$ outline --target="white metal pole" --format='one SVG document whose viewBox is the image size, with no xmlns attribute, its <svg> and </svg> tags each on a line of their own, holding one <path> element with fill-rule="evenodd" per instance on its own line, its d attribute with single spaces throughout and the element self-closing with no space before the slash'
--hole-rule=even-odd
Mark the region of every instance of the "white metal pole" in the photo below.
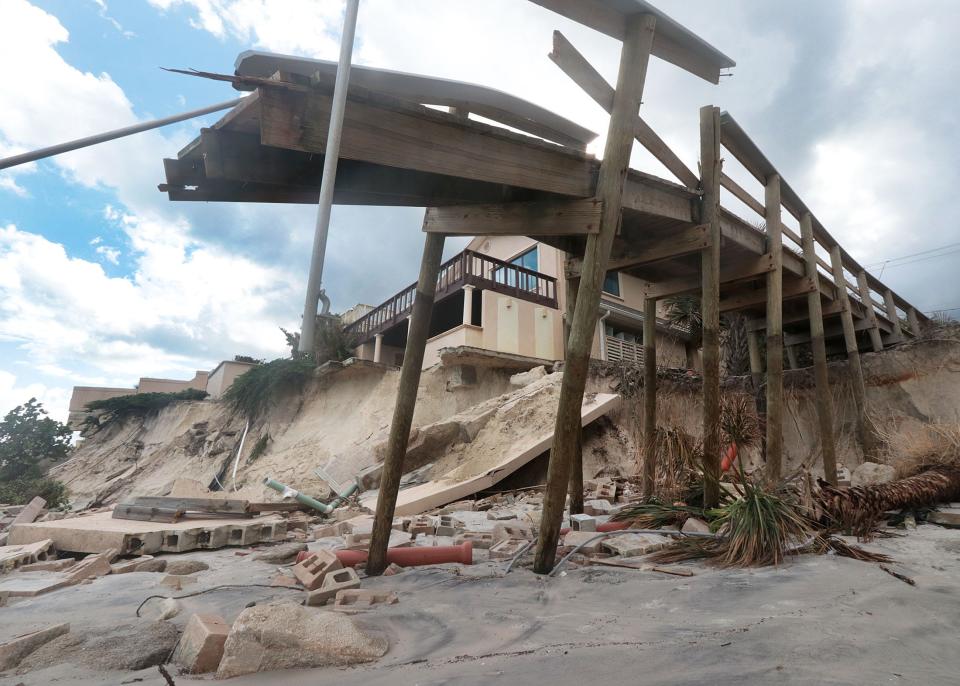
<svg viewBox="0 0 960 686">
<path fill-rule="evenodd" d="M 340 54 L 334 89 L 321 185 L 313 248 L 306 292 L 299 349 L 300 353 L 312 353 L 314 349 L 315 326 L 318 304 L 321 297 L 322 276 L 336 176 L 354 40 L 359 4 L 359 0 L 347 0 L 345 17 L 341 38 Z"/>
</svg>

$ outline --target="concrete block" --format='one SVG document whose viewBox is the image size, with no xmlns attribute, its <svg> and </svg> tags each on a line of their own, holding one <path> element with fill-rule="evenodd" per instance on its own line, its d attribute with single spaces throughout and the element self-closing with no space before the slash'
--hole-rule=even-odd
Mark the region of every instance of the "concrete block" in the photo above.
<svg viewBox="0 0 960 686">
<path fill-rule="evenodd" d="M 440 515 L 466 511 L 475 511 L 475 501 L 469 500 L 460 500 L 462 501 L 457 501 L 446 506 L 439 510 Z"/>
<path fill-rule="evenodd" d="M 573 531 L 596 532 L 597 521 L 594 516 L 585 514 L 574 514 L 570 516 L 570 524 Z"/>
<path fill-rule="evenodd" d="M 445 536 L 454 536 L 458 530 L 462 530 L 464 527 L 463 523 L 451 515 L 447 514 L 443 514 L 439 516 L 439 523 L 436 529 L 436 535 Z"/>
<path fill-rule="evenodd" d="M 602 549 L 621 557 L 631 557 L 645 555 L 661 549 L 667 545 L 671 539 L 665 536 L 646 534 L 624 534 L 606 538 L 602 542 Z"/>
<path fill-rule="evenodd" d="M 680 530 L 685 533 L 711 533 L 709 525 L 701 519 L 691 517 L 686 520 Z"/>
<path fill-rule="evenodd" d="M 413 519 L 408 529 L 409 533 L 412 535 L 433 534 L 435 527 L 430 517 L 425 515 L 420 515 Z"/>
<path fill-rule="evenodd" d="M 340 535 L 340 528 L 339 524 L 313 527 L 312 534 L 315 539 L 335 537 Z"/>
<path fill-rule="evenodd" d="M 364 533 L 349 533 L 344 536 L 345 546 L 349 549 L 368 548 L 372 537 L 372 533 L 362 532 Z"/>
<path fill-rule="evenodd" d="M 395 592 L 380 592 L 358 589 L 349 589 L 336 592 L 333 609 L 342 612 L 359 612 L 378 604 L 396 604 L 399 600 Z"/>
<path fill-rule="evenodd" d="M 471 541 L 473 549 L 489 549 L 495 542 L 493 534 L 488 532 L 465 531 L 454 536 L 454 545 L 460 545 L 467 541 Z"/>
<path fill-rule="evenodd" d="M 22 508 L 11 524 L 11 526 L 18 524 L 26 524 L 34 522 L 40 514 L 46 505 L 46 501 L 42 498 L 38 496 L 32 499 L 29 504 Z"/>
<path fill-rule="evenodd" d="M 63 623 L 41 630 L 15 637 L 9 641 L 0 645 L 0 672 L 14 668 L 27 656 L 51 640 L 69 632 L 70 624 Z"/>
<path fill-rule="evenodd" d="M 172 658 L 173 662 L 183 668 L 186 673 L 198 674 L 216 671 L 223 656 L 224 647 L 230 627 L 221 616 L 209 614 L 194 614 L 189 618 Z"/>
<path fill-rule="evenodd" d="M 601 515 L 608 515 L 612 513 L 613 507 L 610 501 L 603 499 L 591 499 L 584 502 L 584 513 L 592 516 Z"/>
<path fill-rule="evenodd" d="M 166 575 L 159 584 L 172 588 L 177 591 L 182 590 L 184 586 L 192 585 L 197 583 L 197 578 L 193 576 L 183 575 Z"/>
<path fill-rule="evenodd" d="M 580 552 L 587 555 L 593 554 L 599 552 L 600 546 L 603 539 L 596 540 L 590 543 L 586 542 L 598 535 L 594 532 L 569 531 L 563 538 L 563 546 L 572 548 L 585 542 L 586 544 Z"/>
<path fill-rule="evenodd" d="M 295 577 L 309 592 L 320 588 L 325 576 L 330 572 L 341 569 L 342 565 L 336 555 L 329 550 L 321 549 L 314 552 L 314 554 L 293 566 L 292 570 Z"/>
<path fill-rule="evenodd" d="M 362 583 L 355 569 L 350 567 L 330 571 L 324 578 L 323 582 L 319 588 L 310 592 L 307 597 L 306 604 L 310 606 L 323 605 L 343 590 L 358 589 Z"/>
<path fill-rule="evenodd" d="M 605 482 L 598 485 L 594 492 L 593 499 L 607 500 L 612 503 L 616 500 L 617 486 L 615 482 Z"/>
<path fill-rule="evenodd" d="M 492 560 L 501 560 L 510 559 L 516 555 L 522 547 L 526 545 L 529 541 L 521 539 L 508 539 L 501 540 L 493 545 L 489 550 L 489 558 Z"/>
<path fill-rule="evenodd" d="M 111 565 L 111 573 L 115 574 L 132 573 L 130 572 L 140 571 L 140 567 L 145 563 L 155 559 L 150 555 L 143 555 L 130 560 L 123 560 L 115 564 Z M 164 561 L 164 569 L 166 565 L 166 561 Z"/>
<path fill-rule="evenodd" d="M 91 555 L 85 558 L 67 570 L 67 581 L 69 584 L 76 583 L 85 580 L 107 575 L 112 572 L 111 561 L 117 557 L 117 550 L 113 549 L 95 555 Z"/>
<path fill-rule="evenodd" d="M 65 571 L 74 565 L 78 561 L 74 558 L 63 558 L 65 559 L 50 560 L 23 565 L 19 567 L 19 572 L 59 571 Z"/>
<path fill-rule="evenodd" d="M 494 527 L 493 534 L 494 540 L 514 539 L 533 540 L 536 532 L 532 524 L 517 520 L 515 521 L 505 521 L 498 524 Z"/>
</svg>

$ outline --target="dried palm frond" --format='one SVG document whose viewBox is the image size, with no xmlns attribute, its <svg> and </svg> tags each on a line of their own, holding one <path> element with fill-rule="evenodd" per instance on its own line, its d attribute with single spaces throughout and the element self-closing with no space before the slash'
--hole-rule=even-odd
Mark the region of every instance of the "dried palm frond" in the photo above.
<svg viewBox="0 0 960 686">
<path fill-rule="evenodd" d="M 741 450 L 758 443 L 761 435 L 754 401 L 751 397 L 741 394 L 737 394 L 724 397 L 721 408 L 720 426 L 726 443 L 736 443 Z"/>
<path fill-rule="evenodd" d="M 656 472 L 654 493 L 664 502 L 673 502 L 683 499 L 683 495 L 692 481 L 698 480 L 702 448 L 697 438 L 678 427 L 658 427 L 656 433 Z"/>
<path fill-rule="evenodd" d="M 919 474 L 887 483 L 846 488 L 833 486 L 818 479 L 819 489 L 815 495 L 819 506 L 834 525 L 851 531 L 861 539 L 870 538 L 884 511 L 932 505 L 941 502 L 951 502 L 960 499 L 960 468 L 945 465 L 931 468 Z"/>
<path fill-rule="evenodd" d="M 851 545 L 833 535 L 822 535 L 817 537 L 813 545 L 814 549 L 813 551 L 821 554 L 831 551 L 838 555 L 860 561 L 883 563 L 888 563 L 893 562 L 892 558 L 886 554 L 871 552 L 857 546 Z"/>
<path fill-rule="evenodd" d="M 667 504 L 655 499 L 640 501 L 627 504 L 610 518 L 614 521 L 625 521 L 630 523 L 630 528 L 643 528 L 652 529 L 672 525 L 681 526 L 691 517 L 704 517 L 703 511 L 696 508 L 683 505 Z"/>
</svg>

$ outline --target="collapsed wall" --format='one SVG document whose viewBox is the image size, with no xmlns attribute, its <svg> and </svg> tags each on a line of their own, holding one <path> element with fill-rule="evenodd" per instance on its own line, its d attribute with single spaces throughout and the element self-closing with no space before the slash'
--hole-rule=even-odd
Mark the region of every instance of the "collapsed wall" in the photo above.
<svg viewBox="0 0 960 686">
<path fill-rule="evenodd" d="M 111 422 L 82 442 L 72 458 L 53 473 L 66 483 L 76 504 L 116 502 L 129 495 L 168 495 L 180 477 L 210 484 L 218 474 L 226 490 L 237 490 L 241 497 L 260 500 L 280 497 L 261 485 L 266 476 L 320 498 L 327 496 L 328 484 L 313 472 L 318 466 L 343 484 L 363 473 L 366 487 L 377 486 L 376 465 L 381 461 L 393 411 L 399 370 L 357 361 L 311 380 L 303 390 L 274 398 L 263 416 L 252 420 L 237 461 L 236 456 L 247 420 L 218 400 L 176 403 L 147 418 Z M 914 342 L 882 353 L 862 355 L 871 418 L 882 437 L 894 445 L 920 435 L 929 424 L 960 421 L 960 341 L 945 339 Z M 449 469 L 482 428 L 499 396 L 519 390 L 509 382 L 517 366 L 499 367 L 494 353 L 486 365 L 437 365 L 423 372 L 406 467 L 408 472 L 423 467 L 426 474 Z M 584 431 L 584 468 L 587 478 L 634 475 L 642 439 L 642 389 L 635 386 L 640 370 L 598 365 L 591 370 L 587 392 L 622 394 L 621 406 L 590 424 Z M 784 473 L 803 466 L 821 470 L 812 370 L 802 369 L 785 374 Z M 665 374 L 658 384 L 658 425 L 699 437 L 702 412 L 699 379 L 679 372 Z M 851 470 L 864 461 L 856 435 L 856 419 L 845 360 L 830 363 L 839 461 Z M 518 429 L 540 430 L 555 410 L 556 396 L 550 387 L 559 377 L 546 378 L 542 404 L 505 421 L 521 423 L 508 429 L 501 441 L 481 441 L 508 450 Z M 755 394 L 748 376 L 724 379 L 723 394 Z M 545 476 L 546 455 L 541 455 L 518 476 L 535 482 Z M 758 467 L 763 461 L 756 447 L 744 452 L 748 463 Z M 496 423 L 486 433 L 502 431 Z M 542 375 L 530 374 L 534 385 Z"/>
</svg>

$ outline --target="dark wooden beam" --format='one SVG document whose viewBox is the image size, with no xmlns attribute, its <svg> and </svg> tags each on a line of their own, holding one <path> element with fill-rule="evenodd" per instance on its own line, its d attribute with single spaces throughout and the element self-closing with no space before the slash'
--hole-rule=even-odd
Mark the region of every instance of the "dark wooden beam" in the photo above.
<svg viewBox="0 0 960 686">
<path fill-rule="evenodd" d="M 453 235 L 478 235 L 559 236 L 594 234 L 598 232 L 602 207 L 602 202 L 592 199 L 579 200 L 562 200 L 546 202 L 488 204 L 428 208 L 422 229 L 426 232 Z"/>
<path fill-rule="evenodd" d="M 721 264 L 720 275 L 720 283 L 730 283 L 758 277 L 767 273 L 773 269 L 773 255 L 768 253 L 758 257 L 749 259 L 735 264 Z M 644 290 L 645 297 L 661 298 L 697 292 L 701 287 L 702 283 L 699 276 L 692 276 L 654 283 L 647 284 Z"/>
</svg>

